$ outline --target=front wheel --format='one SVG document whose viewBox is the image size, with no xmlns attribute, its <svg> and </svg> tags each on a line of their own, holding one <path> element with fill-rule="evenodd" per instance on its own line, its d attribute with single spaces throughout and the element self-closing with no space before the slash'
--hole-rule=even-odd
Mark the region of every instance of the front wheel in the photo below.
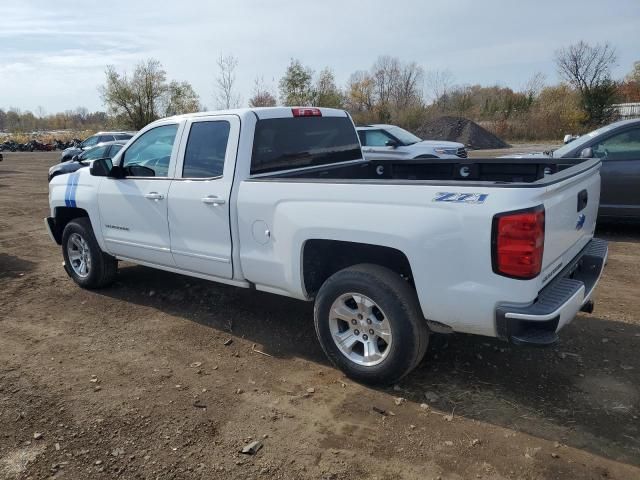
<svg viewBox="0 0 640 480">
<path fill-rule="evenodd" d="M 361 264 L 339 271 L 330 277 L 323 285 L 317 295 L 314 311 L 315 327 L 321 346 L 331 361 L 348 376 L 358 381 L 369 384 L 388 384 L 395 383 L 411 371 L 422 360 L 428 344 L 429 332 L 419 306 L 415 291 L 396 272 L 377 265 Z"/>
<path fill-rule="evenodd" d="M 62 241 L 62 246 L 65 263 L 65 269 L 70 277 L 82 288 L 91 289 L 99 288 L 109 285 L 114 281 L 117 274 L 117 259 L 103 252 L 99 247 L 88 218 L 84 217 L 75 219 L 67 224 L 63 232 Z"/>
</svg>

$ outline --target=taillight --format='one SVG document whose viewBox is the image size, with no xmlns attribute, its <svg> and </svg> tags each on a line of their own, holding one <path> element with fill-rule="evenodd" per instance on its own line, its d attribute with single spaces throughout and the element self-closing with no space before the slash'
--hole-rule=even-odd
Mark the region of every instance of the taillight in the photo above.
<svg viewBox="0 0 640 480">
<path fill-rule="evenodd" d="M 301 108 L 292 108 L 292 113 L 294 117 L 310 117 L 308 116 L 317 117 L 321 117 L 322 115 L 320 108 L 306 107 Z"/>
<path fill-rule="evenodd" d="M 542 267 L 543 253 L 544 249 L 545 215 L 544 207 L 540 206 L 532 209 L 502 213 L 494 216 L 492 232 L 492 250 L 493 269 L 495 273 L 513 278 L 524 279 L 532 279 L 539 275 Z"/>
</svg>

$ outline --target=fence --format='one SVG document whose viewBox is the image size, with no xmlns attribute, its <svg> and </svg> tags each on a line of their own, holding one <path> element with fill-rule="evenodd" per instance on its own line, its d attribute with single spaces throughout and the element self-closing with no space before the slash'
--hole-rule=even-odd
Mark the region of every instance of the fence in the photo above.
<svg viewBox="0 0 640 480">
<path fill-rule="evenodd" d="M 621 119 L 625 119 L 638 118 L 640 117 L 640 102 L 631 103 L 617 104 L 613 105 L 617 109 Z"/>
</svg>

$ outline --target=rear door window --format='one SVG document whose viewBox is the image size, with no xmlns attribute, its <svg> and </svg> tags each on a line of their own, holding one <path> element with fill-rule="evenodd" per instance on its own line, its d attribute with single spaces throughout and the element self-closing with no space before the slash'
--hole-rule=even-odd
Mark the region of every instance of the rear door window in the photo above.
<svg viewBox="0 0 640 480">
<path fill-rule="evenodd" d="M 346 161 L 361 159 L 362 155 L 356 131 L 350 119 L 346 117 L 303 117 L 264 119 L 257 122 L 254 140 L 251 167 L 251 174 L 267 173 L 273 171 L 329 164 Z"/>
<path fill-rule="evenodd" d="M 116 134 L 114 136 L 116 140 L 127 140 L 133 137 L 129 134 Z"/>
<path fill-rule="evenodd" d="M 182 177 L 185 178 L 210 178 L 222 176 L 230 129 L 230 125 L 228 121 L 203 121 L 193 123 L 191 127 L 186 147 L 184 159 Z"/>
</svg>

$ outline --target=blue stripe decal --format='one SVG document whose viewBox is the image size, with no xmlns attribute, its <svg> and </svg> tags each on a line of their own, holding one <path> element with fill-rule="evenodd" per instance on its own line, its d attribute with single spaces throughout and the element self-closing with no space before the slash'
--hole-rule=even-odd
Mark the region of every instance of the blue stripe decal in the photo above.
<svg viewBox="0 0 640 480">
<path fill-rule="evenodd" d="M 70 196 L 69 200 L 70 202 L 70 206 L 72 207 L 76 207 L 76 196 L 77 188 L 79 180 L 79 174 L 75 172 L 72 176 Z"/>
<path fill-rule="evenodd" d="M 70 198 L 71 186 L 73 179 L 73 174 L 69 175 L 68 174 L 65 194 L 65 206 L 70 207 Z"/>
</svg>

